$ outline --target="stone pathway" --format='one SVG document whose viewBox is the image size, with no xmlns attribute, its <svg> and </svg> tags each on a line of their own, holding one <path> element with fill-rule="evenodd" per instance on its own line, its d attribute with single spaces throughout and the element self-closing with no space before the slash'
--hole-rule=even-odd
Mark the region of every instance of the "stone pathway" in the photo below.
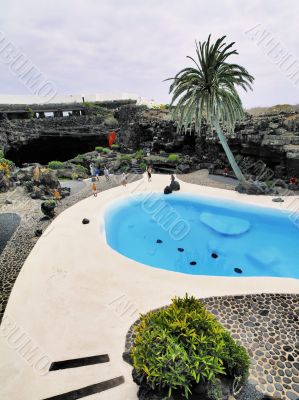
<svg viewBox="0 0 299 400">
<path fill-rule="evenodd" d="M 251 360 L 249 384 L 255 387 L 257 391 L 278 399 L 299 400 L 299 296 L 288 294 L 262 294 L 258 295 L 215 297 L 203 299 L 209 311 L 213 313 L 224 327 L 231 332 L 232 336 L 248 350 Z M 243 395 L 242 399 L 247 398 Z"/>
<path fill-rule="evenodd" d="M 25 193 L 23 187 L 18 187 L 13 191 L 4 193 L 0 193 L 0 213 L 13 213 L 19 215 L 21 219 L 19 227 L 17 228 L 0 255 L 0 322 L 1 322 L 6 306 L 9 297 L 15 281 L 27 257 L 34 246 L 38 239 L 35 235 L 36 228 L 44 230 L 53 220 L 43 220 L 43 215 L 40 209 L 41 200 L 33 200 Z M 68 186 L 74 189 L 70 196 L 63 199 L 56 209 L 56 215 L 60 214 L 64 210 L 92 194 L 90 180 L 82 182 L 65 181 L 61 182 L 62 186 Z M 120 176 L 111 176 L 111 179 L 108 183 L 104 177 L 99 177 L 100 180 L 96 182 L 99 192 L 106 190 L 119 185 Z M 140 179 L 141 175 L 128 175 L 128 181 L 132 181 Z M 8 199 L 12 204 L 7 204 Z"/>
</svg>

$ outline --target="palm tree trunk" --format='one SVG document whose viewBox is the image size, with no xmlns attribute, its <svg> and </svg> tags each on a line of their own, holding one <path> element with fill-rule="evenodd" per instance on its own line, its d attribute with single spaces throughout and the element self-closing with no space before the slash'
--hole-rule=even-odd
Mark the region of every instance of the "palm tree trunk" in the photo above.
<svg viewBox="0 0 299 400">
<path fill-rule="evenodd" d="M 231 166 L 233 171 L 240 183 L 246 187 L 248 186 L 248 183 L 236 162 L 234 156 L 229 147 L 227 141 L 223 132 L 220 126 L 219 121 L 215 120 L 214 119 L 214 124 L 218 137 L 227 157 L 228 160 Z"/>
</svg>

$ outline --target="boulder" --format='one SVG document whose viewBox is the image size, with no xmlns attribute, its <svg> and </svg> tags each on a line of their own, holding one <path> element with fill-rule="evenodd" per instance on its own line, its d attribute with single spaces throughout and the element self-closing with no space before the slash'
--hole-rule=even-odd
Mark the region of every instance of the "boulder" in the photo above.
<svg viewBox="0 0 299 400">
<path fill-rule="evenodd" d="M 164 194 L 171 194 L 172 192 L 172 190 L 170 186 L 166 186 L 164 190 Z"/>
<path fill-rule="evenodd" d="M 180 190 L 180 186 L 179 182 L 174 180 L 174 182 L 173 180 L 170 184 L 170 187 L 171 191 L 178 191 Z"/>
<path fill-rule="evenodd" d="M 89 219 L 85 218 L 82 220 L 82 224 L 89 224 L 90 220 L 89 222 Z"/>
<path fill-rule="evenodd" d="M 245 193 L 251 195 L 264 195 L 269 194 L 274 192 L 273 189 L 269 188 L 264 182 L 256 182 L 252 183 L 252 182 L 245 186 L 240 183 L 235 187 L 235 190 L 240 193 Z"/>
<path fill-rule="evenodd" d="M 179 164 L 177 167 L 177 172 L 180 173 L 185 174 L 190 172 L 190 165 L 186 164 Z"/>
<path fill-rule="evenodd" d="M 33 172 L 34 168 L 33 166 L 29 166 L 29 167 L 19 169 L 15 174 L 15 176 L 17 179 L 17 180 L 21 182 L 21 183 L 27 181 L 31 181 L 33 177 Z"/>
<path fill-rule="evenodd" d="M 56 204 L 54 200 L 47 200 L 41 203 L 41 211 L 48 217 L 53 218 L 55 214 L 55 210 Z"/>
<path fill-rule="evenodd" d="M 67 187 L 63 187 L 59 189 L 59 192 L 62 198 L 64 198 L 68 196 L 70 196 L 71 188 Z"/>
<path fill-rule="evenodd" d="M 47 169 L 45 170 L 41 170 L 40 177 L 40 184 L 41 184 L 48 188 L 53 189 L 60 188 L 60 184 L 57 175 L 57 171 Z"/>
</svg>

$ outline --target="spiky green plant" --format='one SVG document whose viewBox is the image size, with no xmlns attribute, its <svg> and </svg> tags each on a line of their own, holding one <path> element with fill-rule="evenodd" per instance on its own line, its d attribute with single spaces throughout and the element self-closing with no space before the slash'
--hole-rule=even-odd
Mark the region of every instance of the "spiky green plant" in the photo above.
<svg viewBox="0 0 299 400">
<path fill-rule="evenodd" d="M 233 132 L 236 122 L 242 120 L 244 116 L 244 112 L 241 100 L 236 89 L 239 86 L 245 90 L 252 89 L 251 84 L 254 80 L 254 77 L 250 75 L 246 69 L 239 65 L 227 62 L 228 57 L 239 54 L 232 48 L 235 43 L 225 44 L 225 36 L 218 38 L 214 44 L 210 43 L 211 34 L 209 35 L 208 40 L 202 43 L 200 42 L 196 43 L 196 59 L 192 57 L 186 56 L 196 65 L 193 67 L 187 67 L 180 71 L 174 78 L 169 78 L 173 81 L 170 87 L 170 93 L 172 93 L 172 103 L 174 115 L 178 122 L 178 129 L 182 132 L 186 133 L 195 123 L 195 130 L 199 135 L 202 121 L 205 118 L 212 130 L 216 130 L 219 140 L 225 152 L 231 166 L 236 176 L 241 183 L 246 185 L 246 180 L 237 164 L 233 155 L 228 145 L 221 126 L 229 133 Z"/>
</svg>

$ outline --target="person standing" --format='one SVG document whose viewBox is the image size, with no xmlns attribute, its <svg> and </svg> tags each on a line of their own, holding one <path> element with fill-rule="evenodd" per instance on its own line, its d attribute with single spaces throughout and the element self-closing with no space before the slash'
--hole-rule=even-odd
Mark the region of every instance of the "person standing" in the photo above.
<svg viewBox="0 0 299 400">
<path fill-rule="evenodd" d="M 99 167 L 96 167 L 95 170 L 96 180 L 99 181 L 100 170 Z"/>
<path fill-rule="evenodd" d="M 107 167 L 106 165 L 104 168 L 104 175 L 106 179 L 107 183 L 109 180 L 110 182 L 109 171 Z"/>
<path fill-rule="evenodd" d="M 97 197 L 97 187 L 95 182 L 92 182 L 92 192 L 94 197 Z"/>
<path fill-rule="evenodd" d="M 93 163 L 91 163 L 90 166 L 90 173 L 93 178 L 95 175 L 95 168 Z"/>
<path fill-rule="evenodd" d="M 34 183 L 38 184 L 40 180 L 40 171 L 39 166 L 40 165 L 36 164 L 33 172 L 33 177 Z"/>
<path fill-rule="evenodd" d="M 53 196 L 57 206 L 58 203 L 62 203 L 61 202 L 62 197 L 59 191 L 57 190 L 59 189 L 54 189 L 53 192 Z"/>
<path fill-rule="evenodd" d="M 126 186 L 127 182 L 127 176 L 124 172 L 122 175 L 121 182 L 121 184 L 124 186 Z"/>
</svg>

